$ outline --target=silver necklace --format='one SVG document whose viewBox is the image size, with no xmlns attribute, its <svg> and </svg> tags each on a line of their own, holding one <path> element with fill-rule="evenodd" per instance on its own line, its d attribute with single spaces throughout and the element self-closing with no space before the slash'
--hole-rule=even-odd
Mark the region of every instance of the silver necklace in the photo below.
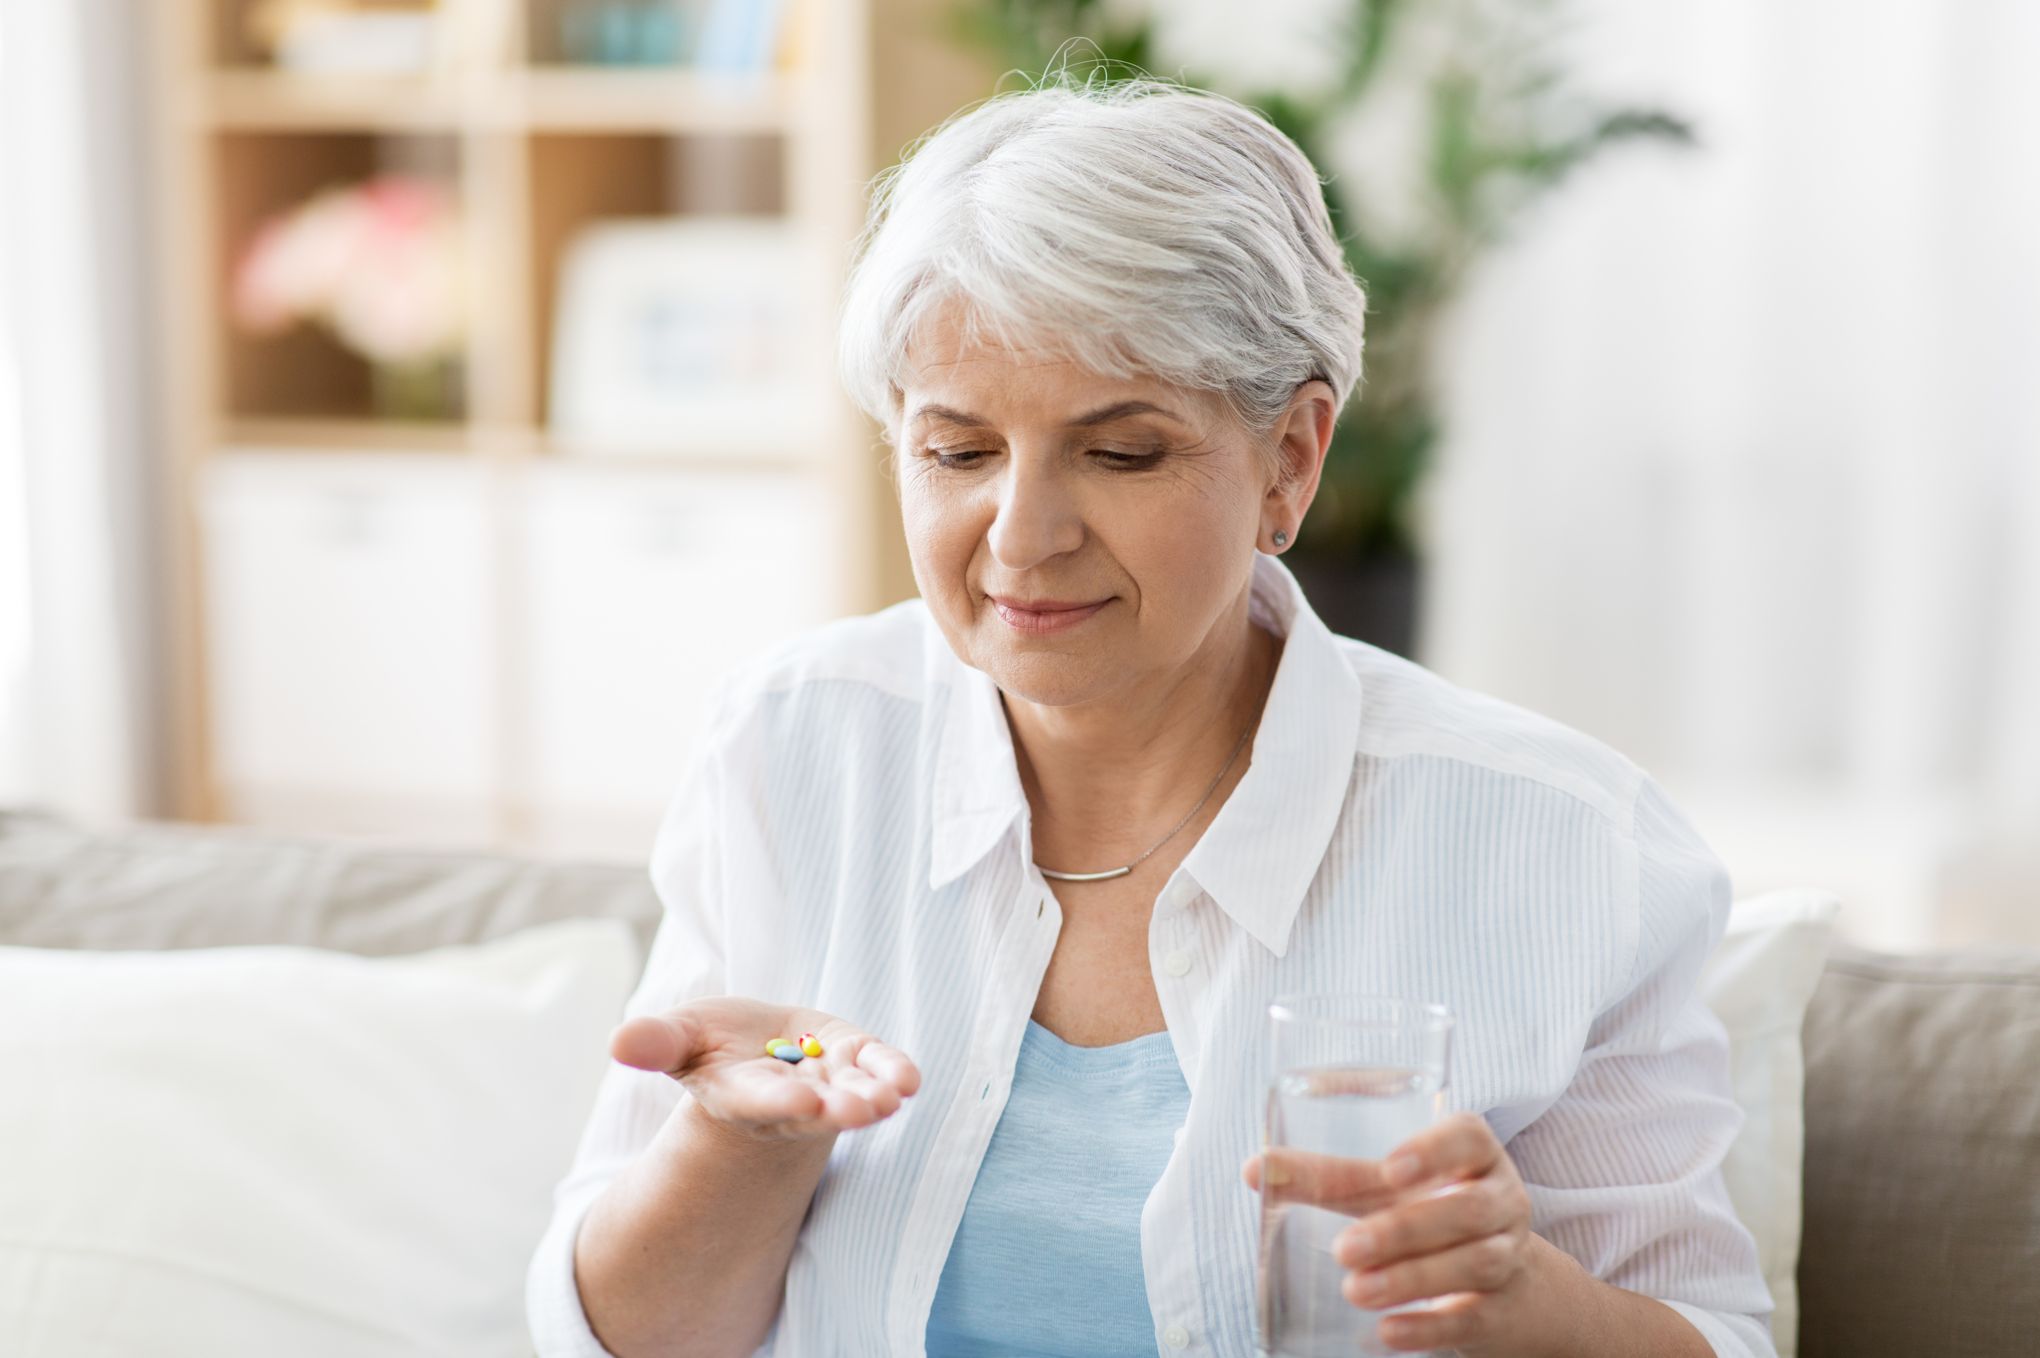
<svg viewBox="0 0 2040 1358">
<path fill-rule="evenodd" d="M 1159 841 L 1127 865 L 1113 869 L 1084 873 L 1062 872 L 1046 868 L 1036 861 L 1034 865 L 1048 878 L 1070 881 L 1091 881 L 1111 879 L 1127 875 L 1141 862 L 1165 844 L 1190 822 L 1207 802 L 1227 773 L 1251 734 L 1254 725 L 1250 722 L 1234 747 L 1226 762 L 1198 802 L 1184 818 Z"/>
</svg>

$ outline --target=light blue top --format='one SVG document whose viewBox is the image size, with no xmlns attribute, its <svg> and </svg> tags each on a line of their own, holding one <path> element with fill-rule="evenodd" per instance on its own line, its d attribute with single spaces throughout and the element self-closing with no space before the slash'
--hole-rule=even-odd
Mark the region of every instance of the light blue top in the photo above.
<svg viewBox="0 0 2040 1358">
<path fill-rule="evenodd" d="M 1009 1098 L 988 1147 L 944 1266 L 925 1335 L 928 1358 L 1110 1358 L 1117 1355 L 1156 1355 L 1159 1347 L 1143 1271 L 1140 1230 L 1142 1207 L 1166 1164 L 1190 1097 L 1166 1030 L 1100 1048 L 1070 1045 L 1030 1017 L 1021 1045 Z"/>
</svg>

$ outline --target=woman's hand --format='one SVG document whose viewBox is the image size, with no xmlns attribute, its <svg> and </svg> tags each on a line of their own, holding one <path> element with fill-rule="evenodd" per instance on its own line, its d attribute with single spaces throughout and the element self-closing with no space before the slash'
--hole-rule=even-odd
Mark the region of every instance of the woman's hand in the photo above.
<svg viewBox="0 0 2040 1358">
<path fill-rule="evenodd" d="M 1379 1338 L 1394 1350 L 1456 1349 L 1468 1358 L 1490 1358 L 1566 1351 L 1549 1343 L 1564 1330 L 1562 1294 L 1572 1290 L 1559 1282 L 1586 1275 L 1574 1265 L 1569 1273 L 1553 1259 L 1561 1253 L 1531 1233 L 1529 1197 L 1507 1153 L 1482 1118 L 1460 1113 L 1408 1139 L 1383 1161 L 1325 1156 L 1272 1147 L 1246 1161 L 1242 1175 L 1250 1188 L 1261 1190 L 1264 1164 L 1270 1191 L 1278 1200 L 1310 1202 L 1360 1218 L 1334 1238 L 1333 1256 L 1347 1271 L 1341 1287 L 1348 1302 L 1375 1311 L 1422 1299 L 1439 1299 L 1430 1309 L 1380 1318 Z"/>
<path fill-rule="evenodd" d="M 610 1054 L 623 1064 L 672 1076 L 684 1085 L 706 1114 L 729 1130 L 761 1140 L 785 1140 L 828 1136 L 874 1123 L 892 1114 L 920 1085 L 919 1069 L 904 1054 L 837 1018 L 817 1010 L 770 1004 L 734 996 L 719 996 L 689 1002 L 660 1014 L 627 1018 L 612 1034 Z M 765 1043 L 775 1036 L 797 1041 L 803 1032 L 813 1032 L 824 1053 L 792 1064 L 765 1053 Z"/>
</svg>

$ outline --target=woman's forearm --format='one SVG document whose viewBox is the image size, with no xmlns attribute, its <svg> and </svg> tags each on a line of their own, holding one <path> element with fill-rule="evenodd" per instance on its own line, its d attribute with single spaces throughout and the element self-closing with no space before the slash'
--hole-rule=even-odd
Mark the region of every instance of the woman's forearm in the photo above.
<svg viewBox="0 0 2040 1358">
<path fill-rule="evenodd" d="M 665 1358 L 747 1358 L 762 1342 L 780 1305 L 790 1254 L 835 1138 L 814 1137 L 784 1142 L 757 1141 L 728 1130 L 687 1099 L 642 1154 L 612 1181 L 583 1219 L 574 1250 L 576 1284 L 596 1338 L 620 1358 L 657 1354 Z"/>
<path fill-rule="evenodd" d="M 1592 1276 L 1575 1260 L 1541 1237 L 1531 1237 L 1544 1279 L 1543 1294 L 1551 1301 L 1548 1345 L 1524 1350 L 1526 1358 L 1533 1353 L 1558 1358 L 1714 1358 L 1714 1347 L 1684 1316 L 1658 1300 L 1614 1286 Z"/>
</svg>

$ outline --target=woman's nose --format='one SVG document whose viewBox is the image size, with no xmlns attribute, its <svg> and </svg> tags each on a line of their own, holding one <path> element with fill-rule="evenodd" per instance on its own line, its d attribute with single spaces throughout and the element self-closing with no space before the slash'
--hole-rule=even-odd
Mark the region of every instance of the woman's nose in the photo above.
<svg viewBox="0 0 2040 1358">
<path fill-rule="evenodd" d="M 994 558 L 1008 571 L 1022 571 L 1077 548 L 1083 542 L 1084 526 L 1077 505 L 1054 472 L 1024 468 L 1015 457 L 1001 489 L 999 504 L 988 535 L 988 545 Z"/>
</svg>

